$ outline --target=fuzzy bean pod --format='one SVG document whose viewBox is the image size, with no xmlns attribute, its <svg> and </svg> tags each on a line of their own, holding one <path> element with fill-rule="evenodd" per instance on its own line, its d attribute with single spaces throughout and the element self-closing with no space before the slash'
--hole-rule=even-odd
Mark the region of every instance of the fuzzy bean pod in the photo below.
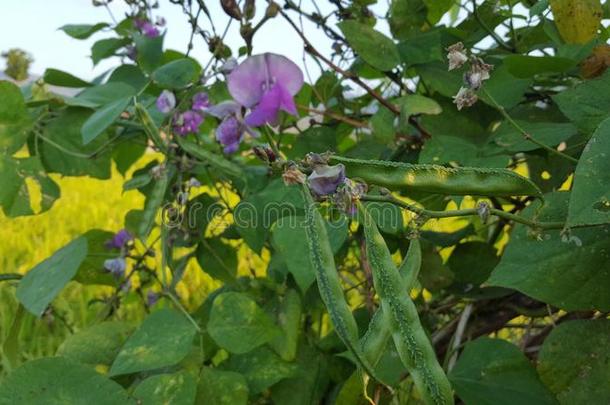
<svg viewBox="0 0 610 405">
<path fill-rule="evenodd" d="M 384 315 L 388 318 L 393 339 L 402 362 L 410 373 L 418 390 L 422 396 L 426 404 L 440 405 L 453 404 L 453 393 L 449 382 L 437 359 L 433 348 L 420 322 L 416 307 L 404 289 L 404 282 L 394 264 L 387 246 L 374 221 L 364 207 L 359 205 L 366 241 L 366 249 L 373 273 L 374 286 L 379 296 Z"/>
<path fill-rule="evenodd" d="M 147 196 L 142 214 L 142 219 L 139 225 L 138 231 L 138 235 L 144 242 L 154 226 L 156 216 L 164 201 L 165 194 L 169 186 L 170 181 L 174 174 L 174 166 L 168 166 L 162 170 L 160 176 L 156 181 L 150 195 Z"/>
<path fill-rule="evenodd" d="M 315 271 L 318 288 L 331 320 L 337 334 L 366 373 L 374 378 L 374 371 L 360 349 L 358 329 L 355 319 L 345 297 L 335 265 L 334 257 L 328 237 L 324 221 L 315 204 L 307 185 L 303 185 L 302 190 L 306 205 L 305 227 L 307 240 L 309 247 L 309 253 L 310 261 Z"/>
<path fill-rule="evenodd" d="M 389 318 L 384 316 L 383 308 L 379 308 L 374 314 L 370 322 L 366 333 L 361 340 L 361 345 L 364 355 L 372 366 L 375 367 L 383 355 L 388 342 L 392 335 L 391 330 L 391 326 Z M 405 257 L 398 270 L 402 280 L 403 284 L 400 290 L 408 294 L 413 287 L 417 279 L 420 270 L 422 258 L 421 253 L 421 246 L 418 239 L 413 239 L 410 243 L 409 248 Z"/>
<path fill-rule="evenodd" d="M 239 177 L 243 174 L 240 166 L 226 159 L 221 155 L 209 151 L 202 147 L 183 138 L 184 137 L 177 136 L 175 138 L 179 145 L 189 154 L 205 163 L 207 163 L 214 168 L 229 176 L 235 177 Z"/>
<path fill-rule="evenodd" d="M 417 164 L 389 161 L 352 159 L 334 155 L 329 158 L 331 162 L 345 164 L 347 176 L 354 179 L 361 179 L 370 184 L 386 187 L 391 190 L 413 190 L 448 195 L 499 196 L 520 196 L 524 195 L 542 197 L 540 189 L 528 179 L 506 169 L 471 168 L 467 167 L 451 168 L 437 165 Z"/>
<path fill-rule="evenodd" d="M 167 152 L 167 146 L 164 140 L 161 138 L 159 130 L 146 109 L 141 104 L 136 102 L 135 105 L 135 111 L 138 118 L 141 122 L 145 132 L 150 139 L 157 148 L 161 151 L 165 153 Z"/>
</svg>

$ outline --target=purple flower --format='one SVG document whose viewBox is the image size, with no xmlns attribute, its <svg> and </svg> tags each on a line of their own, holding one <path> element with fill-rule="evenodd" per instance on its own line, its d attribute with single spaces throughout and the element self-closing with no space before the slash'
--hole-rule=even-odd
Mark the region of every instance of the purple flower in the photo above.
<svg viewBox="0 0 610 405">
<path fill-rule="evenodd" d="M 125 229 L 122 229 L 114 235 L 112 239 L 106 242 L 105 247 L 109 249 L 120 249 L 124 247 L 129 241 L 133 240 L 133 236 Z"/>
<path fill-rule="evenodd" d="M 124 258 L 121 257 L 117 258 L 104 260 L 104 268 L 113 275 L 116 279 L 122 278 L 124 274 L 126 269 L 126 262 Z"/>
<path fill-rule="evenodd" d="M 208 94 L 203 92 L 199 92 L 194 95 L 192 101 L 192 109 L 195 110 L 203 111 L 208 107 L 210 106 L 209 97 L 208 99 Z"/>
<path fill-rule="evenodd" d="M 150 307 L 154 306 L 158 301 L 159 299 L 159 294 L 155 292 L 151 291 L 150 290 L 147 294 L 146 301 L 147 306 Z"/>
<path fill-rule="evenodd" d="M 203 121 L 203 116 L 199 113 L 192 110 L 188 110 L 178 115 L 174 123 L 174 129 L 177 134 L 184 136 L 190 133 L 197 133 L 200 125 Z"/>
<path fill-rule="evenodd" d="M 345 167 L 341 164 L 333 166 L 323 165 L 315 165 L 313 171 L 308 178 L 310 188 L 315 194 L 321 196 L 335 193 L 338 187 L 345 182 Z"/>
<path fill-rule="evenodd" d="M 298 66 L 284 56 L 270 53 L 260 54 L 248 58 L 233 70 L 227 79 L 229 92 L 236 101 L 242 105 L 252 109 L 251 113 L 245 118 L 245 124 L 252 126 L 259 126 L 267 123 L 277 126 L 280 109 L 293 115 L 298 115 L 293 97 L 301 88 L 303 84 L 303 75 Z"/>
<path fill-rule="evenodd" d="M 134 26 L 144 35 L 149 38 L 155 38 L 159 36 L 160 32 L 156 25 L 146 19 L 138 18 L 134 18 Z"/>
<path fill-rule="evenodd" d="M 207 108 L 206 107 L 205 112 L 222 120 L 216 131 L 216 138 L 224 147 L 224 153 L 234 153 L 238 148 L 246 132 L 255 137 L 259 137 L 257 133 L 246 125 L 241 114 L 241 107 L 236 103 L 232 101 L 227 101 Z"/>
<path fill-rule="evenodd" d="M 176 104 L 176 100 L 175 96 L 172 92 L 167 90 L 163 90 L 159 96 L 156 101 L 156 106 L 159 111 L 165 114 L 169 113 L 173 109 L 175 108 Z"/>
</svg>

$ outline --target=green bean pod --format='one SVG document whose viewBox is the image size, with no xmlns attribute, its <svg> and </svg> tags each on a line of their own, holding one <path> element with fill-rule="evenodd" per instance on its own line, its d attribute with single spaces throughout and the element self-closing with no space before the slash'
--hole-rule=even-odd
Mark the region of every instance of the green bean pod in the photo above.
<svg viewBox="0 0 610 405">
<path fill-rule="evenodd" d="M 347 176 L 354 179 L 361 179 L 370 184 L 386 187 L 391 190 L 413 190 L 446 195 L 501 196 L 530 196 L 542 197 L 541 191 L 534 183 L 512 171 L 505 169 L 495 169 L 464 167 L 452 168 L 437 165 L 419 164 L 410 164 L 401 162 L 353 159 L 334 155 L 329 158 L 331 162 L 345 164 Z"/>
<path fill-rule="evenodd" d="M 361 345 L 364 355 L 373 367 L 377 365 L 383 355 L 388 342 L 391 337 L 391 327 L 389 318 L 384 316 L 383 308 L 379 308 L 374 314 L 370 322 L 366 333 L 361 340 Z M 398 270 L 402 280 L 403 284 L 400 290 L 408 293 L 413 287 L 417 279 L 421 265 L 422 258 L 421 253 L 421 246 L 418 239 L 415 239 L 410 242 L 409 248 L 405 257 Z"/>
<path fill-rule="evenodd" d="M 409 296 L 404 290 L 404 282 L 392 260 L 391 255 L 373 219 L 361 204 L 360 208 L 366 241 L 366 249 L 373 273 L 373 279 L 376 291 L 379 295 L 384 316 L 388 318 L 394 343 L 402 362 L 410 373 L 416 386 L 421 394 L 426 404 L 442 405 L 453 404 L 453 393 L 449 382 L 437 359 L 432 346 L 420 322 L 416 308 Z"/>
<path fill-rule="evenodd" d="M 159 130 L 146 109 L 140 103 L 136 102 L 135 105 L 135 111 L 138 118 L 141 122 L 145 132 L 150 139 L 157 148 L 164 153 L 167 152 L 167 146 L 164 140 L 161 138 Z"/>
<path fill-rule="evenodd" d="M 358 340 L 358 328 L 350 307 L 345 299 L 344 294 L 335 265 L 334 257 L 328 237 L 324 221 L 314 202 L 307 185 L 303 185 L 302 191 L 306 204 L 305 228 L 309 251 L 310 262 L 315 270 L 317 283 L 320 294 L 329 314 L 332 323 L 337 334 L 366 373 L 374 378 L 374 371 L 362 353 Z"/>
<path fill-rule="evenodd" d="M 243 174 L 240 166 L 226 159 L 222 156 L 209 151 L 202 147 L 179 136 L 175 138 L 179 145 L 189 154 L 205 163 L 207 163 L 211 166 L 229 176 L 235 177 L 239 177 Z"/>
<path fill-rule="evenodd" d="M 156 181 L 150 195 L 147 196 L 142 214 L 142 218 L 138 230 L 138 236 L 144 241 L 146 240 L 154 225 L 156 216 L 164 201 L 165 194 L 169 185 L 169 183 L 174 173 L 174 166 L 169 166 L 162 170 L 160 176 Z"/>
</svg>

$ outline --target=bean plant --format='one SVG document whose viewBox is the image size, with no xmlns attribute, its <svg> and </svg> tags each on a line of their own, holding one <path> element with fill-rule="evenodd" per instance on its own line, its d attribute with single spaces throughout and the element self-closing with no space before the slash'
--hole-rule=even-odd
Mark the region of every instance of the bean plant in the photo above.
<svg viewBox="0 0 610 405">
<path fill-rule="evenodd" d="M 169 27 L 154 0 L 126 0 L 128 12 L 95 24 L 69 24 L 59 28 L 75 40 L 97 39 L 90 50 L 94 65 L 105 59 L 116 62 L 114 68 L 90 81 L 50 67 L 32 84 L 0 80 L 0 205 L 7 218 L 42 214 L 61 197 L 58 176 L 109 179 L 114 170 L 124 177 L 123 189 L 144 195 L 144 206 L 128 211 L 120 228 L 90 229 L 23 274 L 2 268 L 0 278 L 19 302 L 10 329 L 3 332 L 0 404 L 477 404 L 608 404 L 610 400 L 610 91 L 609 3 L 598 0 L 353 0 L 301 1 L 170 0 L 166 6 L 180 9 L 192 34 L 182 49 L 168 49 L 163 42 Z M 51 357 L 37 358 L 20 351 L 24 319 L 47 322 L 55 316 L 68 336 Z M 55 300 L 68 284 L 104 286 L 87 307 L 96 314 L 85 327 L 70 328 L 70 315 L 58 312 Z M 260 28 L 296 38 L 302 61 L 259 49 Z M 179 291 L 190 271 L 205 272 L 213 286 L 202 302 L 188 303 Z M 225 36 L 238 32 L 241 44 L 231 48 Z M 192 49 L 209 49 L 208 59 L 193 58 Z M 92 7 L 113 8 L 112 0 L 94 0 Z M 327 38 L 326 44 L 311 39 L 312 28 Z"/>
</svg>

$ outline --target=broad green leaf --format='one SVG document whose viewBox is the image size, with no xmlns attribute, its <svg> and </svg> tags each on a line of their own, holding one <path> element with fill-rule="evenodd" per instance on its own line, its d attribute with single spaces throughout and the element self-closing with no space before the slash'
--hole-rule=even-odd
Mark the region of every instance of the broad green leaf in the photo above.
<svg viewBox="0 0 610 405">
<path fill-rule="evenodd" d="M 337 137 L 336 132 L 329 127 L 315 126 L 309 128 L 297 135 L 295 143 L 288 153 L 289 158 L 300 159 L 310 152 L 321 153 L 329 151 L 336 151 Z"/>
<path fill-rule="evenodd" d="M 435 24 L 442 18 L 445 13 L 449 11 L 452 6 L 456 3 L 456 0 L 423 0 L 424 5 L 425 4 L 428 11 L 427 15 L 427 19 L 430 24 Z"/>
<path fill-rule="evenodd" d="M 388 71 L 392 69 L 401 62 L 397 47 L 392 40 L 369 26 L 353 20 L 347 20 L 337 24 L 349 43 L 359 55 L 363 59 L 372 66 L 382 71 Z"/>
<path fill-rule="evenodd" d="M 43 136 L 51 142 L 41 141 L 38 147 L 43 165 L 48 173 L 57 173 L 67 176 L 82 176 L 87 175 L 95 178 L 104 179 L 110 178 L 111 172 L 111 162 L 110 149 L 100 150 L 108 140 L 106 136 L 100 136 L 84 146 L 80 130 L 91 116 L 91 111 L 83 108 L 68 108 L 58 113 L 57 117 L 50 121 L 43 129 Z M 81 156 L 74 156 L 59 149 L 57 145 L 66 150 L 79 154 Z"/>
<path fill-rule="evenodd" d="M 300 216 L 285 216 L 277 221 L 272 232 L 272 243 L 277 253 L 283 258 L 288 270 L 294 278 L 301 291 L 305 293 L 315 280 L 315 273 L 311 265 L 309 258 L 309 248 L 306 239 L 304 224 L 304 217 Z"/>
<path fill-rule="evenodd" d="M 112 250 L 107 247 L 107 242 L 111 240 L 115 233 L 98 229 L 92 229 L 81 235 L 87 239 L 88 247 L 88 252 L 86 257 L 80 265 L 77 273 L 73 279 L 82 284 L 97 284 L 113 286 L 117 286 L 117 279 L 111 274 L 104 270 L 104 261 L 118 256 L 120 252 L 116 249 Z"/>
<path fill-rule="evenodd" d="M 610 70 L 609 70 L 597 79 L 585 81 L 577 86 L 562 92 L 552 97 L 559 107 L 565 116 L 575 123 L 577 127 L 588 134 L 593 133 L 602 121 L 610 115 Z"/>
<path fill-rule="evenodd" d="M 542 380 L 555 395 L 561 404 L 569 405 L 574 404 L 605 404 L 610 402 L 610 391 L 607 386 L 610 379 L 610 339 L 610 320 L 606 319 L 596 320 L 579 320 L 564 322 L 557 326 L 545 340 L 539 355 L 538 371 Z"/>
<path fill-rule="evenodd" d="M 2 381 L 0 388 L 0 405 L 14 405 L 18 404 L 39 405 L 81 404 L 100 405 L 120 405 L 135 404 L 124 389 L 117 383 L 99 374 L 89 367 L 61 357 L 51 357 L 29 361 L 17 369 Z"/>
<path fill-rule="evenodd" d="M 478 144 L 471 138 L 464 136 L 441 135 L 434 134 L 431 139 L 427 140 L 424 148 L 419 156 L 419 163 L 442 164 L 452 162 L 458 162 L 463 166 L 497 168 L 505 168 L 509 162 L 509 156 L 504 153 L 502 149 L 493 145 L 489 146 Z"/>
<path fill-rule="evenodd" d="M 496 250 L 492 245 L 482 242 L 471 241 L 460 244 L 456 246 L 448 260 L 447 264 L 455 276 L 455 280 L 463 284 L 467 284 L 478 285 L 486 281 L 499 260 Z"/>
<path fill-rule="evenodd" d="M 189 58 L 183 58 L 168 63 L 155 70 L 152 74 L 153 80 L 160 86 L 165 88 L 178 89 L 185 87 L 198 79 L 200 72 L 199 66 L 196 62 Z"/>
<path fill-rule="evenodd" d="M 232 353 L 245 353 L 273 339 L 279 330 L 266 313 L 250 298 L 244 294 L 233 292 L 227 292 L 218 296 L 214 301 L 207 328 L 210 335 L 218 345 Z"/>
<path fill-rule="evenodd" d="M 516 120 L 517 123 L 535 139 L 549 146 L 553 147 L 573 136 L 577 134 L 578 130 L 572 123 L 546 122 L 534 122 L 522 120 Z M 514 126 L 504 120 L 492 135 L 491 141 L 499 147 L 509 152 L 525 152 L 540 149 L 538 145 L 524 138 L 523 134 L 514 128 Z"/>
<path fill-rule="evenodd" d="M 82 364 L 93 366 L 103 365 L 110 366 L 116 357 L 129 334 L 133 331 L 133 327 L 128 323 L 117 321 L 109 321 L 96 324 L 86 329 L 80 331 L 68 337 L 57 350 L 56 355 L 68 358 Z"/>
<path fill-rule="evenodd" d="M 596 309 L 602 311 L 610 310 L 610 296 L 607 292 L 607 287 L 610 283 L 610 253 L 607 248 L 610 241 L 610 226 L 581 229 L 572 229 L 569 234 L 561 235 L 560 229 L 544 231 L 541 240 L 531 239 L 525 226 L 517 224 L 499 264 L 494 270 L 488 283 L 492 285 L 516 289 L 529 296 L 566 310 L 587 310 Z M 567 215 L 569 192 L 558 192 L 545 196 L 546 204 L 536 217 L 538 221 L 564 221 Z M 538 202 L 525 209 L 522 215 L 531 218 L 539 208 Z"/>
<path fill-rule="evenodd" d="M 106 38 L 98 41 L 94 43 L 91 49 L 91 57 L 95 66 L 102 60 L 110 57 L 115 55 L 118 50 L 128 44 L 129 44 L 129 38 Z"/>
<path fill-rule="evenodd" d="M 83 125 L 81 129 L 83 144 L 88 144 L 101 134 L 111 125 L 115 122 L 115 121 L 127 107 L 131 101 L 131 97 L 124 97 L 126 98 L 119 99 L 98 109 L 93 115 L 91 115 Z"/>
<path fill-rule="evenodd" d="M 47 68 L 43 76 L 43 80 L 48 84 L 66 87 L 72 87 L 77 88 L 88 87 L 92 86 L 92 84 L 77 77 L 69 73 L 57 69 Z"/>
<path fill-rule="evenodd" d="M 120 81 L 116 82 L 109 82 L 104 84 L 91 87 L 85 89 L 75 97 L 65 99 L 66 104 L 74 106 L 80 106 L 89 108 L 93 108 L 109 104 L 127 97 L 132 97 L 136 95 L 137 91 L 133 86 L 128 83 Z"/>
<path fill-rule="evenodd" d="M 68 24 L 58 28 L 63 31 L 68 35 L 74 38 L 79 39 L 86 39 L 96 32 L 104 28 L 110 26 L 106 23 L 98 23 L 94 25 L 84 24 Z"/>
<path fill-rule="evenodd" d="M 0 151 L 6 154 L 11 155 L 16 152 L 23 146 L 27 139 L 28 133 L 32 125 L 31 119 L 28 113 L 23 96 L 19 88 L 13 83 L 6 81 L 0 81 Z"/>
<path fill-rule="evenodd" d="M 568 225 L 573 226 L 587 224 L 599 224 L 610 223 L 610 117 L 602 122 L 587 144 L 577 164 L 568 212 Z"/>
<path fill-rule="evenodd" d="M 237 354 L 230 357 L 227 363 L 226 367 L 232 371 L 236 371 L 245 376 L 251 394 L 256 394 L 262 392 L 269 387 L 282 380 L 287 378 L 296 377 L 298 368 L 296 364 L 287 362 L 283 360 L 268 347 L 264 346 L 242 354 Z"/>
<path fill-rule="evenodd" d="M 237 252 L 235 247 L 222 242 L 220 238 L 203 238 L 199 243 L 196 253 L 198 262 L 202 270 L 214 278 L 222 281 L 226 283 L 230 283 L 235 282 L 237 273 Z"/>
<path fill-rule="evenodd" d="M 137 385 L 132 395 L 144 405 L 167 405 L 171 404 L 182 405 L 190 405 L 194 404 L 197 388 L 196 382 L 193 376 L 185 372 L 171 374 L 160 374 L 149 377 Z"/>
<path fill-rule="evenodd" d="M 230 371 L 225 371 L 207 367 L 203 367 L 200 374 L 197 392 L 197 398 L 196 403 L 203 405 L 246 405 L 248 402 L 248 395 L 249 395 L 247 383 L 243 375 Z"/>
<path fill-rule="evenodd" d="M 538 74 L 549 73 L 563 73 L 575 67 L 576 65 L 575 61 L 566 58 L 546 56 L 512 55 L 509 55 L 503 60 L 509 73 L 518 78 L 529 78 Z"/>
<path fill-rule="evenodd" d="M 398 48 L 401 60 L 405 64 L 409 66 L 437 61 L 443 61 L 444 55 L 443 49 L 441 43 L 441 34 L 439 30 L 418 34 L 399 43 Z"/>
<path fill-rule="evenodd" d="M 75 275 L 79 267 L 85 258 L 87 254 L 88 247 L 86 238 L 79 237 L 57 251 L 50 257 L 41 262 L 31 269 L 21 280 L 16 291 L 16 296 L 26 309 L 36 316 L 41 316 L 49 304 Z"/>
<path fill-rule="evenodd" d="M 112 160 L 116 163 L 116 167 L 119 172 L 124 178 L 127 174 L 127 171 L 143 156 L 147 149 L 146 135 L 142 132 L 132 138 L 133 142 L 120 142 L 114 145 L 112 152 Z"/>
<path fill-rule="evenodd" d="M 529 16 L 531 17 L 535 16 L 540 15 L 549 7 L 549 0 L 538 0 L 529 10 Z"/>
<path fill-rule="evenodd" d="M 160 176 L 155 180 L 151 186 L 151 190 L 147 194 L 143 210 L 137 228 L 137 234 L 141 240 L 146 241 L 149 235 L 156 223 L 157 213 L 164 203 L 166 192 L 175 173 L 175 165 L 168 165 L 163 167 Z"/>
<path fill-rule="evenodd" d="M 386 108 L 381 108 L 370 118 L 370 125 L 373 132 L 373 136 L 380 142 L 386 144 L 390 144 L 394 140 L 395 136 L 394 124 L 395 118 L 394 114 Z"/>
<path fill-rule="evenodd" d="M 149 315 L 140 326 L 128 339 L 121 349 L 111 367 L 109 375 L 114 376 L 139 372 L 175 365 L 187 356 L 191 349 L 196 330 L 186 317 L 180 313 L 169 309 L 162 309 Z"/>
<path fill-rule="evenodd" d="M 449 375 L 450 380 L 459 397 L 467 404 L 488 405 L 533 405 L 556 404 L 556 400 L 542 383 L 533 366 L 517 347 L 504 340 L 483 337 L 467 344 L 453 369 Z"/>
<path fill-rule="evenodd" d="M 135 95 L 141 91 L 149 82 L 149 80 L 138 66 L 125 64 L 118 67 L 112 72 L 108 78 L 107 84 L 114 83 L 122 83 L 132 87 L 134 93 L 129 93 L 124 95 Z"/>
<path fill-rule="evenodd" d="M 162 61 L 163 53 L 163 45 L 165 34 L 152 38 L 139 34 L 133 34 L 136 51 L 136 57 L 138 64 L 145 72 L 150 73 L 159 67 Z"/>
<path fill-rule="evenodd" d="M 409 124 L 408 119 L 413 115 L 421 114 L 436 115 L 442 112 L 441 106 L 433 99 L 420 95 L 414 94 L 399 98 L 396 102 L 401 108 L 400 120 L 402 126 L 406 127 Z"/>
<path fill-rule="evenodd" d="M 506 63 L 496 67 L 490 73 L 490 79 L 484 82 L 483 86 L 499 104 L 508 109 L 514 107 L 522 100 L 524 93 L 528 90 L 532 83 L 532 79 L 521 79 L 516 77 L 509 72 Z M 482 93 L 478 95 L 482 101 L 493 106 L 493 103 L 489 101 L 486 94 Z"/>
<path fill-rule="evenodd" d="M 426 6 L 422 0 L 392 0 L 389 12 L 389 23 L 391 31 L 395 38 L 400 39 L 406 39 L 420 32 L 427 23 L 428 12 Z"/>
<path fill-rule="evenodd" d="M 298 344 L 301 327 L 302 305 L 299 293 L 293 289 L 289 289 L 277 305 L 277 321 L 283 333 L 270 342 L 270 346 L 277 352 L 284 361 L 293 361 L 297 353 Z"/>
<path fill-rule="evenodd" d="M 550 4 L 556 26 L 565 42 L 570 43 L 583 44 L 588 42 L 596 36 L 602 17 L 603 12 L 600 0 L 549 0 Z"/>
</svg>

